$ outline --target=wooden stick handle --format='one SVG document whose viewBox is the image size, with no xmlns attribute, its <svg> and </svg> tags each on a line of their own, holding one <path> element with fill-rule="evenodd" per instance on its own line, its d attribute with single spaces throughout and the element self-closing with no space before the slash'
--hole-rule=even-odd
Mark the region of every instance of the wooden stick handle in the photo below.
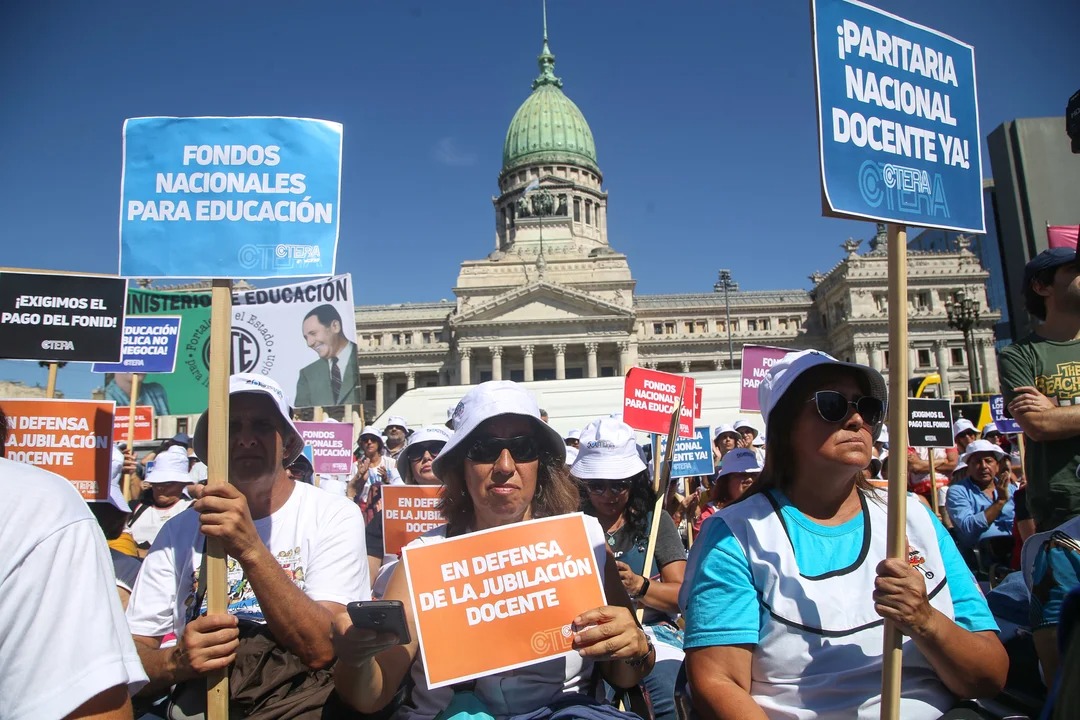
<svg viewBox="0 0 1080 720">
<path fill-rule="evenodd" d="M 927 448 L 928 453 L 930 478 L 932 483 L 931 500 L 931 504 L 934 514 L 940 518 L 941 514 L 939 506 L 936 478 L 935 458 L 934 457 L 935 448 Z"/>
<path fill-rule="evenodd" d="M 131 374 L 132 379 L 129 399 L 128 416 L 127 447 L 129 451 L 134 452 L 135 421 L 137 400 L 139 395 L 140 381 L 140 376 L 136 373 Z M 134 478 L 133 473 L 126 473 L 124 477 L 124 486 L 122 490 L 126 499 L 131 500 L 135 497 L 134 488 Z"/>
<path fill-rule="evenodd" d="M 49 362 L 46 393 L 46 397 L 51 399 L 55 397 L 56 384 L 58 368 L 59 367 L 57 362 Z"/>
</svg>

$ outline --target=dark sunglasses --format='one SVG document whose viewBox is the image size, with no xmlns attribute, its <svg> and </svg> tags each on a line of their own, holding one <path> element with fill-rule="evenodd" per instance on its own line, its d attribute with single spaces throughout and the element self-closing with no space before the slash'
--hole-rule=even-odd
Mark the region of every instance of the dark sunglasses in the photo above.
<svg viewBox="0 0 1080 720">
<path fill-rule="evenodd" d="M 589 481 L 587 484 L 589 493 L 595 495 L 602 495 L 606 492 L 610 491 L 615 494 L 620 494 L 629 490 L 630 486 L 630 481 L 624 479 L 615 481 Z"/>
<path fill-rule="evenodd" d="M 534 438 L 530 434 L 508 438 L 489 437 L 477 440 L 466 452 L 466 457 L 474 462 L 487 463 L 495 463 L 505 450 L 509 450 L 512 457 L 516 462 L 531 462 L 538 459 L 540 450 Z"/>
<path fill-rule="evenodd" d="M 407 459 L 412 462 L 421 461 L 425 453 L 431 456 L 432 459 L 436 458 L 445 444 L 444 442 L 425 442 L 407 446 L 406 451 Z"/>
<path fill-rule="evenodd" d="M 809 402 L 814 402 L 820 417 L 827 422 L 842 423 L 849 415 L 849 409 L 854 407 L 867 425 L 874 426 L 883 421 L 884 411 L 884 405 L 880 399 L 868 396 L 860 397 L 850 401 L 841 392 L 830 390 L 816 392 Z"/>
</svg>

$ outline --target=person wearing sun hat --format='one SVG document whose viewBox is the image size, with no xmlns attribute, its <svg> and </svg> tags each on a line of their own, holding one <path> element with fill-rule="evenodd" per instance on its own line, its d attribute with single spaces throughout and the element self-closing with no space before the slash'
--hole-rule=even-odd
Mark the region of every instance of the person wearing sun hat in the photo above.
<svg viewBox="0 0 1080 720">
<path fill-rule="evenodd" d="M 1000 447 L 986 440 L 975 440 L 969 444 L 961 459 L 967 466 L 967 476 L 949 487 L 945 506 L 953 520 L 958 543 L 963 547 L 973 549 L 977 547 L 989 552 L 993 562 L 1007 562 L 1013 546 L 1012 534 L 1015 510 L 1013 495 L 1018 488 L 1011 481 L 1011 474 L 1003 464 L 1009 457 Z"/>
<path fill-rule="evenodd" d="M 131 509 L 123 494 L 120 483 L 124 472 L 125 462 L 125 455 L 114 445 L 111 458 L 109 491 L 105 500 L 94 500 L 89 502 L 89 506 L 110 545 L 109 549 L 116 578 L 116 583 L 122 606 L 126 608 L 131 591 L 142 563 L 137 557 L 113 547 L 114 543 L 124 535 Z"/>
<path fill-rule="evenodd" d="M 127 612 L 130 629 L 152 682 L 150 692 L 190 681 L 199 682 L 210 670 L 228 665 L 243 623 L 245 636 L 269 637 L 276 647 L 291 652 L 311 671 L 330 666 L 335 655 L 330 640 L 331 619 L 350 602 L 370 598 L 362 515 L 352 502 L 291 478 L 287 470 L 302 452 L 304 442 L 290 416 L 290 401 L 275 380 L 258 374 L 238 373 L 229 377 L 229 412 L 227 436 L 214 439 L 228 444 L 228 482 L 202 487 L 192 507 L 165 523 L 145 561 L 134 586 Z M 208 536 L 220 539 L 227 555 L 226 584 L 230 591 L 226 613 L 198 614 L 202 596 L 197 586 Z M 200 459 L 207 459 L 210 445 L 208 415 L 204 412 L 197 424 L 192 443 Z M 259 708 L 272 718 L 282 708 L 271 703 Z M 311 698 L 321 708 L 333 689 L 327 682 L 321 699 Z M 175 633 L 178 645 L 162 648 L 162 638 Z M 285 691 L 279 699 L 288 704 L 291 694 Z"/>
<path fill-rule="evenodd" d="M 997 626 L 963 559 L 940 522 L 911 496 L 906 496 L 908 557 L 887 559 L 888 509 L 863 475 L 887 410 L 887 386 L 879 371 L 864 365 L 841 362 L 818 350 L 791 352 L 768 369 L 757 390 L 766 429 L 768 455 L 758 481 L 739 501 L 718 511 L 704 526 L 692 549 L 680 601 L 684 613 L 687 676 L 695 704 L 708 706 L 716 717 L 878 717 L 883 663 L 881 625 L 888 618 L 901 630 L 904 665 L 898 715 L 906 720 L 938 719 L 956 704 L 957 697 L 994 696 L 1004 684 L 1009 661 L 996 634 Z"/>
<path fill-rule="evenodd" d="M 153 466 L 147 474 L 145 480 L 150 485 L 151 491 L 150 501 L 139 505 L 132 514 L 128 524 L 128 530 L 144 556 L 166 521 L 184 511 L 193 502 L 184 492 L 190 481 L 187 449 L 179 445 L 171 445 L 166 450 L 158 453 Z"/>
<path fill-rule="evenodd" d="M 738 500 L 757 478 L 763 468 L 758 454 L 753 448 L 738 448 L 725 455 L 725 462 L 716 475 L 710 494 L 710 500 L 702 510 L 694 525 L 694 533 L 700 533 L 703 522 L 718 510 Z"/>
<path fill-rule="evenodd" d="M 364 426 L 357 440 L 356 465 L 354 473 L 348 484 L 346 495 L 358 504 L 363 512 L 366 523 L 370 524 L 382 509 L 382 485 L 402 483 L 395 461 L 390 457 L 381 433 L 373 426 Z"/>
<path fill-rule="evenodd" d="M 453 415 L 454 434 L 435 458 L 432 470 L 445 486 L 439 509 L 447 523 L 413 541 L 413 545 L 438 543 L 460 535 L 492 529 L 528 520 L 577 512 L 581 498 L 565 467 L 565 446 L 562 435 L 541 420 L 535 398 L 519 384 L 507 381 L 490 381 L 473 386 L 458 404 Z M 636 621 L 612 559 L 608 557 L 604 533 L 595 519 L 585 518 L 595 560 L 605 571 L 605 592 L 609 605 L 599 609 L 565 608 L 578 624 L 572 627 L 573 652 L 526 668 L 476 677 L 471 686 L 472 699 L 487 707 L 490 715 L 501 717 L 536 712 L 561 699 L 592 706 L 598 702 L 587 695 L 594 687 L 594 668 L 607 681 L 622 688 L 637 685 L 652 666 L 656 650 Z M 338 695 L 352 708 L 368 714 L 384 709 L 408 673 L 414 682 L 409 707 L 402 706 L 394 717 L 416 720 L 454 715 L 458 695 L 452 687 L 431 688 L 418 653 L 415 613 L 404 571 L 399 563 L 389 580 L 383 599 L 402 601 L 410 628 L 411 642 L 388 647 L 384 638 L 354 627 L 347 612 L 335 617 L 333 638 L 338 660 L 333 672 Z M 466 635 L 455 639 L 468 651 L 476 651 Z M 584 717 L 568 707 L 561 710 L 568 717 Z"/>
<path fill-rule="evenodd" d="M 713 443 L 717 462 L 720 462 L 725 455 L 736 447 L 742 438 L 742 434 L 735 429 L 733 425 L 729 424 L 720 424 L 713 430 Z"/>
</svg>

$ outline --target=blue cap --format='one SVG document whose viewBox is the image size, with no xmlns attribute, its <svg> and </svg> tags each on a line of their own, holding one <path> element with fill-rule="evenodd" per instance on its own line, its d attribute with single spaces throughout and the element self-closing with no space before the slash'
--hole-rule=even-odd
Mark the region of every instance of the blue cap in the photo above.
<svg viewBox="0 0 1080 720">
<path fill-rule="evenodd" d="M 1036 276 L 1044 271 L 1053 269 L 1076 262 L 1076 249 L 1059 247 L 1043 251 L 1025 265 L 1024 280 L 1024 288 L 1025 304 L 1028 311 L 1041 320 L 1045 320 L 1046 311 L 1044 298 L 1033 290 L 1032 283 Z"/>
<path fill-rule="evenodd" d="M 174 443 L 187 447 L 191 447 L 191 438 L 188 434 L 184 433 L 178 433 L 171 438 L 171 440 Z"/>
</svg>

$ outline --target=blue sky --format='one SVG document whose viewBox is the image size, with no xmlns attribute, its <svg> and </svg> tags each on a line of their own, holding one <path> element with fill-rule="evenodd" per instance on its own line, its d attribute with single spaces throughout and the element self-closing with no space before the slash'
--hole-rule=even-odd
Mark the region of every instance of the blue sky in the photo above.
<svg viewBox="0 0 1080 720">
<path fill-rule="evenodd" d="M 122 123 L 126 117 L 154 115 L 291 115 L 337 120 L 345 129 L 339 270 L 353 273 L 358 304 L 449 299 L 461 260 L 483 258 L 493 247 L 492 203 L 507 125 L 535 78 L 541 31 L 539 1 L 224 2 L 140 3 L 101 0 L 91 3 L 0 2 L 0 216 L 4 266 L 116 272 Z M 848 236 L 869 238 L 872 225 L 821 218 L 808 2 L 782 0 L 738 3 L 550 0 L 548 34 L 566 94 L 578 104 L 592 128 L 609 198 L 609 238 L 614 248 L 627 254 L 641 293 L 710 291 L 720 267 L 729 267 L 743 289 L 808 288 L 808 273 L 827 270 L 843 257 L 838 245 Z M 1074 63 L 1080 4 L 1076 0 L 909 2 L 879 0 L 876 5 L 975 45 L 982 134 L 1015 117 L 1063 116 L 1066 99 L 1080 86 Z M 82 367 L 70 366 L 60 373 L 59 388 L 70 397 L 84 396 L 99 382 Z M 44 383 L 45 373 L 33 363 L 0 362 L 0 378 Z M 984 148 L 984 175 L 991 175 Z"/>
</svg>

